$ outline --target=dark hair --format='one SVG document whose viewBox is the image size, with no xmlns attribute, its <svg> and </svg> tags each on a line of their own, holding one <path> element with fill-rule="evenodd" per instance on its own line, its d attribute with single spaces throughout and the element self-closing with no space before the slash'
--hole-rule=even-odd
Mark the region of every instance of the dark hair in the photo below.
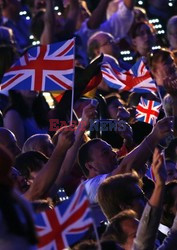
<svg viewBox="0 0 177 250">
<path fill-rule="evenodd" d="M 108 106 L 110 104 L 115 100 L 117 100 L 120 104 L 121 107 L 122 105 L 121 101 L 120 103 L 120 98 L 119 94 L 115 93 L 112 93 L 104 97 Z"/>
<path fill-rule="evenodd" d="M 48 159 L 45 155 L 39 152 L 35 151 L 30 151 L 25 153 L 24 153 L 16 157 L 16 158 L 15 162 L 14 167 L 20 171 L 20 173 L 28 179 L 30 177 L 30 173 L 34 171 L 38 171 L 42 168 L 42 164 L 43 164 L 47 163 Z"/>
<path fill-rule="evenodd" d="M 35 38 L 35 39 L 40 40 L 42 33 L 44 29 L 44 22 L 43 17 L 44 19 L 45 10 L 39 10 L 32 19 L 31 26 L 31 32 Z"/>
<path fill-rule="evenodd" d="M 1 45 L 0 48 L 0 83 L 4 74 L 11 66 L 17 58 L 18 56 L 17 52 L 14 46 L 10 45 Z"/>
<path fill-rule="evenodd" d="M 73 250 L 97 250 L 97 243 L 93 240 L 85 240 L 81 242 L 77 244 L 77 245 L 73 247 Z"/>
<path fill-rule="evenodd" d="M 148 58 L 147 56 L 148 66 L 149 66 L 151 70 L 155 70 L 156 68 L 156 64 L 159 62 L 164 62 L 170 57 L 174 58 L 173 57 L 172 53 L 169 49 L 165 48 L 161 48 L 161 49 L 154 50 L 153 52 L 149 53 Z"/>
<path fill-rule="evenodd" d="M 175 217 L 175 215 L 170 211 L 173 206 L 174 206 L 175 200 L 176 197 L 174 197 L 173 192 L 174 188 L 177 187 L 177 180 L 173 180 L 165 185 L 165 192 L 163 206 L 163 210 L 162 214 L 161 223 L 171 228 L 172 225 Z"/>
<path fill-rule="evenodd" d="M 100 139 L 98 138 L 95 139 L 93 139 L 83 144 L 80 148 L 78 154 L 78 162 L 82 170 L 83 174 L 87 177 L 89 173 L 88 169 L 85 166 L 86 163 L 91 160 L 90 155 L 90 150 L 93 145 L 103 140 Z"/>
<path fill-rule="evenodd" d="M 48 123 L 47 114 L 49 110 L 49 106 L 46 101 L 42 93 L 38 93 L 40 94 L 35 98 L 33 102 L 32 109 L 29 108 L 22 94 L 17 91 L 13 90 L 9 90 L 9 95 L 10 103 L 6 109 L 4 111 L 4 116 L 9 110 L 14 109 L 18 112 L 23 119 L 32 117 L 33 115 L 34 117 L 34 118 L 40 128 L 47 127 L 48 125 Z"/>
<path fill-rule="evenodd" d="M 141 22 L 139 21 L 143 18 L 145 21 L 148 20 L 147 14 L 145 9 L 144 8 L 135 6 L 133 10 L 134 11 L 134 15 L 135 17 L 134 18 L 136 22 Z"/>
<path fill-rule="evenodd" d="M 11 157 L 7 151 L 2 147 L 0 146 L 0 184 L 0 211 L 1 209 L 3 219 L 7 225 L 8 231 L 16 235 L 26 238 L 29 242 L 29 243 L 33 244 L 37 243 L 37 240 L 34 227 L 33 221 L 29 213 L 29 212 L 23 203 L 20 197 L 14 193 L 13 192 L 12 185 L 12 181 L 10 180 L 9 173 L 11 171 L 12 161 Z M 26 220 L 26 224 L 22 223 L 19 217 L 19 213 L 17 211 L 16 206 L 17 204 L 20 208 L 22 213 Z"/>
<path fill-rule="evenodd" d="M 49 105 L 46 100 L 41 91 L 35 99 L 34 99 L 32 107 L 32 113 L 35 119 L 35 120 L 40 128 L 47 127 L 49 126 L 49 122 L 47 114 L 48 114 L 49 110 L 50 110 Z"/>
<path fill-rule="evenodd" d="M 127 206 L 131 206 L 132 202 L 134 198 L 131 193 L 130 186 L 132 184 L 140 184 L 140 181 L 138 177 L 134 174 L 119 174 L 121 175 L 112 176 L 108 178 L 103 181 L 98 189 L 98 191 L 97 195 L 99 204 L 102 210 L 106 216 L 109 220 L 123 210 L 126 209 Z"/>
<path fill-rule="evenodd" d="M 176 162 L 177 160 L 177 156 L 175 150 L 177 147 L 177 138 L 176 138 L 172 140 L 169 145 L 165 150 L 165 156 L 166 158 L 172 160 L 170 161 Z"/>
<path fill-rule="evenodd" d="M 92 240 L 85 240 L 81 242 L 72 248 L 74 250 L 96 250 L 100 249 L 99 247 L 98 249 L 98 243 L 96 241 Z M 107 249 L 114 250 L 120 250 L 120 248 L 115 241 L 111 240 L 106 240 L 108 239 L 104 240 L 104 239 L 100 242 L 101 248 L 101 249 L 102 250 L 109 250 Z"/>
<path fill-rule="evenodd" d="M 27 118 L 32 116 L 32 114 L 28 107 L 28 106 L 23 97 L 22 94 L 14 90 L 9 90 L 9 97 L 10 103 L 6 109 L 5 108 L 4 115 L 11 109 L 14 109 L 19 113 L 22 118 Z"/>
<path fill-rule="evenodd" d="M 155 32 L 154 27 L 147 22 L 145 21 L 141 21 L 143 22 L 134 23 L 134 24 L 131 29 L 130 35 L 132 39 L 136 38 L 139 34 L 141 27 L 144 25 L 148 26 L 152 32 Z"/>
<path fill-rule="evenodd" d="M 10 232 L 21 237 L 23 237 L 27 239 L 30 244 L 36 244 L 37 240 L 34 226 L 33 221 L 29 213 L 29 212 L 23 204 L 19 199 L 13 196 L 12 191 L 9 187 L 5 186 L 0 186 L 0 198 L 1 196 L 0 203 L 0 210 L 2 211 L 3 217 L 7 224 L 8 230 Z M 17 203 L 21 209 L 22 213 L 24 216 L 26 220 L 26 224 L 22 223 L 17 212 L 16 208 L 15 207 Z"/>
<path fill-rule="evenodd" d="M 115 216 L 110 220 L 110 224 L 108 226 L 106 230 L 102 236 L 103 239 L 108 239 L 116 241 L 116 242 L 122 246 L 126 243 L 128 236 L 123 230 L 122 227 L 122 222 L 124 222 L 126 220 L 132 220 L 136 218 L 136 213 L 132 210 L 124 210 Z"/>
</svg>

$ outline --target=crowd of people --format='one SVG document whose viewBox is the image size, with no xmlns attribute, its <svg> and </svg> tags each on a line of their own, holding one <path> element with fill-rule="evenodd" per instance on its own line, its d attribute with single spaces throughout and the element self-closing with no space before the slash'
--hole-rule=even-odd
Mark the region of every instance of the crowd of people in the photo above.
<svg viewBox="0 0 177 250">
<path fill-rule="evenodd" d="M 10 90 L 6 93 L 0 90 L 0 246 L 1 250 L 37 249 L 38 240 L 34 222 L 34 214 L 52 209 L 63 202 L 60 190 L 64 190 L 66 200 L 84 183 L 93 214 L 94 221 L 98 231 L 99 242 L 95 235 L 93 228 L 76 244 L 69 247 L 74 250 L 89 249 L 103 249 L 148 250 L 159 249 L 177 250 L 177 84 L 177 1 L 159 0 L 138 1 L 132 0 L 25 0 L 0 0 L 0 84 L 6 71 L 33 46 L 44 45 L 75 38 L 75 59 L 74 100 L 72 124 L 70 120 L 72 91 L 68 90 L 61 94 L 54 92 L 42 92 L 27 90 Z M 130 69 L 141 57 L 157 85 L 158 93 L 139 93 L 127 91 L 119 91 L 107 85 L 101 75 L 101 65 L 105 63 L 116 64 L 126 71 Z M 152 125 L 138 120 L 136 116 L 136 109 L 141 97 L 151 100 L 160 100 L 162 104 L 156 124 Z M 116 129 L 104 129 L 111 121 L 116 125 Z M 154 20 L 158 20 L 159 24 L 154 26 Z M 160 26 L 164 32 L 157 31 Z"/>
</svg>

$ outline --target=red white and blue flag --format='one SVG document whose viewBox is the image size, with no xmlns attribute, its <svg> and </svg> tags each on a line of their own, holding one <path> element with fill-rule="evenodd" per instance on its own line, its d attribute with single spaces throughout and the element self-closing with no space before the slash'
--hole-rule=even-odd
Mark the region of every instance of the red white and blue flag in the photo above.
<svg viewBox="0 0 177 250">
<path fill-rule="evenodd" d="M 74 38 L 69 40 L 52 44 L 39 46 L 30 48 L 27 53 L 23 56 L 4 74 L 0 87 L 0 91 L 8 91 L 9 89 L 22 90 L 50 91 L 51 90 L 68 90 L 72 89 L 73 84 L 74 80 L 73 78 L 74 74 Z"/>
<path fill-rule="evenodd" d="M 141 97 L 138 106 L 136 108 L 136 118 L 139 120 L 143 122 L 149 123 L 149 124 L 153 125 L 155 124 L 159 114 L 161 106 L 161 103 L 156 101 L 151 100 L 147 100 Z"/>
<path fill-rule="evenodd" d="M 139 61 L 134 64 L 132 68 L 128 71 L 126 71 L 122 69 L 117 65 L 116 64 L 112 65 L 105 63 L 102 65 L 102 75 L 105 82 L 112 88 L 114 88 L 120 91 L 130 91 L 139 93 L 156 92 L 157 88 L 154 80 L 153 80 L 149 71 L 146 67 L 142 59 L 139 60 Z"/>
<path fill-rule="evenodd" d="M 39 240 L 38 249 L 41 250 L 61 250 L 79 241 L 93 224 L 93 221 L 91 217 L 91 211 L 89 207 L 89 203 L 86 192 L 83 185 L 81 186 L 70 199 L 67 200 L 53 209 L 51 211 L 50 209 L 45 212 L 39 213 L 41 214 L 36 214 L 35 224 L 38 235 Z"/>
</svg>

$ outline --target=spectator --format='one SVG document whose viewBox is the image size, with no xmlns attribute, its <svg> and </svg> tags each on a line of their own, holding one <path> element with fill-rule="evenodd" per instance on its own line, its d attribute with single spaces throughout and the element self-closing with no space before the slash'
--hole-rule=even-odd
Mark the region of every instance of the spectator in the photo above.
<svg viewBox="0 0 177 250">
<path fill-rule="evenodd" d="M 104 213 L 108 219 L 109 220 L 112 218 L 120 212 L 126 209 L 131 209 L 135 211 L 137 213 L 137 217 L 140 219 L 145 206 L 145 204 L 146 200 L 142 191 L 140 187 L 139 186 L 140 184 L 138 176 L 130 174 L 122 174 L 124 175 L 119 175 L 110 177 L 103 181 L 98 190 L 98 201 L 101 208 Z"/>
<path fill-rule="evenodd" d="M 50 157 L 53 151 L 54 147 L 54 146 L 50 137 L 48 134 L 35 134 L 26 140 L 22 148 L 22 152 L 24 153 L 30 151 L 37 151 L 43 153 L 45 156 Z"/>
<path fill-rule="evenodd" d="M 10 171 L 12 164 L 12 160 L 10 156 L 2 146 L 0 146 L 0 194 L 1 198 L 0 205 L 0 224 L 1 222 L 0 234 L 1 250 L 17 250 L 22 249 L 26 250 L 31 249 L 36 249 L 35 245 L 37 244 L 37 239 L 36 235 L 32 215 L 33 217 L 32 210 L 29 203 L 25 200 L 13 189 L 12 180 L 9 176 Z"/>
<path fill-rule="evenodd" d="M 47 163 L 48 159 L 46 156 L 39 152 L 31 151 L 28 152 L 20 154 L 22 155 L 17 156 L 15 161 L 14 166 L 21 174 L 23 176 L 24 176 L 27 181 L 30 186 L 36 177 L 38 173 L 44 166 Z"/>
<path fill-rule="evenodd" d="M 107 239 L 111 240 L 111 239 L 118 243 L 122 248 L 126 250 L 130 250 L 132 247 L 134 238 L 136 237 L 136 234 L 138 226 L 138 221 L 136 218 L 136 213 L 132 210 L 125 210 L 114 216 L 110 221 L 110 223 L 107 228 L 102 237 L 103 240 Z"/>
<path fill-rule="evenodd" d="M 5 128 L 1 127 L 0 128 L 0 145 L 4 145 L 2 146 L 6 148 L 6 150 L 7 150 L 12 154 L 14 158 L 19 154 L 20 154 L 21 151 L 17 143 L 17 141 L 15 135 L 9 130 Z"/>
<path fill-rule="evenodd" d="M 4 127 L 10 129 L 15 135 L 17 139 L 19 145 L 22 147 L 25 141 L 32 135 L 38 133 L 44 134 L 47 133 L 48 129 L 48 121 L 46 117 L 49 110 L 49 108 L 46 102 L 42 96 L 37 94 L 37 92 L 33 91 L 25 91 L 10 90 L 9 93 L 10 97 L 10 101 L 9 105 L 4 113 Z M 40 115 L 36 112 L 39 112 L 39 106 L 40 108 Z"/>
<path fill-rule="evenodd" d="M 29 44 L 29 39 L 30 31 L 29 33 L 30 23 L 30 19 L 29 21 L 25 18 L 23 16 L 19 15 L 19 13 L 21 9 L 21 4 L 19 1 L 15 0 L 5 0 L 4 3 L 2 13 L 3 21 L 3 25 L 7 27 L 12 29 L 14 33 L 15 39 L 22 50 L 23 49 L 31 44 Z"/>
<path fill-rule="evenodd" d="M 102 181 L 111 175 L 114 175 L 122 173 L 130 172 L 133 168 L 138 171 L 142 168 L 148 159 L 151 155 L 155 147 L 159 141 L 171 131 L 172 126 L 169 122 L 169 118 L 164 118 L 157 123 L 152 131 L 140 145 L 133 150 L 123 159 L 119 165 L 116 157 L 116 153 L 112 150 L 111 146 L 104 141 L 98 139 L 94 139 L 81 146 L 78 156 L 79 163 L 83 171 L 84 175 L 88 178 L 85 182 L 85 186 L 90 199 L 91 203 L 97 202 L 96 196 L 98 188 Z"/>
<path fill-rule="evenodd" d="M 176 29 L 177 23 L 177 16 L 175 16 L 171 17 L 168 21 L 167 26 L 167 35 L 171 51 L 172 50 L 176 50 L 177 48 L 177 27 Z"/>
<path fill-rule="evenodd" d="M 165 89 L 167 89 L 168 85 L 167 79 L 170 77 L 176 77 L 176 68 L 173 57 L 172 53 L 167 49 L 165 49 L 161 48 L 150 53 L 149 57 L 148 58 L 148 63 L 151 71 L 153 75 L 156 82 L 160 89 L 162 97 L 164 96 L 166 92 Z"/>
<path fill-rule="evenodd" d="M 133 49 L 135 50 L 137 54 L 136 53 L 135 59 L 137 59 L 142 56 L 147 57 L 148 53 L 150 52 L 153 45 L 155 45 L 155 32 L 150 24 L 146 22 L 138 22 L 140 23 L 135 23 L 131 30 L 131 36 Z"/>
</svg>

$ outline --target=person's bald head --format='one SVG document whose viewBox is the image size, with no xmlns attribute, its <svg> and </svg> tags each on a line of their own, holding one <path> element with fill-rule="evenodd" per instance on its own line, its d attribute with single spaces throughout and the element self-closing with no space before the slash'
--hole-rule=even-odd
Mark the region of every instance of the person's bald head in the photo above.
<svg viewBox="0 0 177 250">
<path fill-rule="evenodd" d="M 50 157 L 53 151 L 54 147 L 53 143 L 52 142 L 51 137 L 47 134 L 35 134 L 28 138 L 24 144 L 22 150 L 23 153 L 30 151 L 37 151 L 42 152 L 45 156 Z"/>
<path fill-rule="evenodd" d="M 101 53 L 113 56 L 113 57 L 117 57 L 118 47 L 114 38 L 110 33 L 100 31 L 98 32 L 97 32 L 90 37 L 88 41 L 87 48 L 88 55 L 91 60 L 95 58 L 101 54 Z"/>
<path fill-rule="evenodd" d="M 15 135 L 9 130 L 5 128 L 1 127 L 0 128 L 0 145 L 4 146 L 15 158 L 18 154 L 20 154 L 21 151 L 17 144 L 17 141 Z"/>
</svg>

